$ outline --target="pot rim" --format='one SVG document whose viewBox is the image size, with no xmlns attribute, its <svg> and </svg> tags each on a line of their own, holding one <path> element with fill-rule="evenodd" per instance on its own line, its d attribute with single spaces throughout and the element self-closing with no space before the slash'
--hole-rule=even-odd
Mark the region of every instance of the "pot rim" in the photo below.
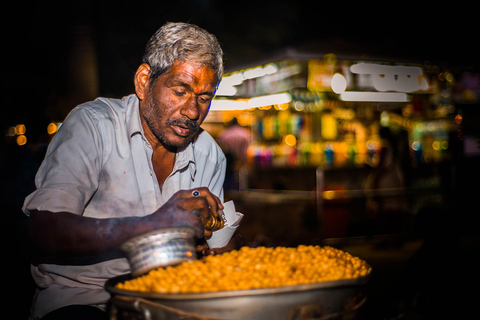
<svg viewBox="0 0 480 320">
<path fill-rule="evenodd" d="M 221 291 L 197 293 L 181 293 L 171 294 L 155 292 L 147 292 L 124 290 L 116 288 L 116 284 L 132 279 L 132 274 L 125 274 L 109 279 L 105 284 L 105 289 L 113 295 L 118 295 L 139 297 L 156 300 L 198 300 L 224 298 L 234 297 L 266 295 L 290 293 L 317 290 L 326 290 L 334 288 L 358 286 L 363 286 L 369 281 L 372 271 L 369 265 L 369 272 L 364 276 L 351 279 L 345 279 L 307 284 L 302 284 L 290 286 L 286 286 L 267 288 L 227 291 Z"/>
<path fill-rule="evenodd" d="M 195 230 L 191 227 L 170 227 L 168 228 L 163 228 L 154 230 L 131 238 L 120 245 L 120 249 L 125 252 L 129 253 L 133 250 L 139 246 L 151 243 L 154 241 L 158 244 L 158 241 L 161 240 L 164 242 L 168 242 L 172 239 L 179 238 L 193 239 L 195 234 Z"/>
</svg>

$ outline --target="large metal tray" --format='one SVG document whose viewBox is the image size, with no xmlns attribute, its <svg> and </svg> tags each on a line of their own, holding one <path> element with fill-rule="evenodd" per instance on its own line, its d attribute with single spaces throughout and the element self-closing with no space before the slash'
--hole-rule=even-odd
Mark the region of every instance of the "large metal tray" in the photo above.
<svg viewBox="0 0 480 320">
<path fill-rule="evenodd" d="M 258 319 L 284 319 L 288 320 L 305 319 L 333 319 L 354 318 L 356 310 L 365 302 L 365 286 L 370 276 L 370 274 L 359 278 L 283 287 L 246 290 L 183 294 L 169 294 L 150 292 L 136 292 L 115 288 L 115 284 L 131 279 L 131 275 L 118 276 L 107 281 L 105 288 L 112 294 L 111 307 L 112 319 L 146 319 Z"/>
</svg>

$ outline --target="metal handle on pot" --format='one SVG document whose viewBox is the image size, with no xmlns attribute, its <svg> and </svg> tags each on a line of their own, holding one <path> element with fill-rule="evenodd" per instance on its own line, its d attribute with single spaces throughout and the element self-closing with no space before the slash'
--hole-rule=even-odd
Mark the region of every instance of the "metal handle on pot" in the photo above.
<svg viewBox="0 0 480 320">
<path fill-rule="evenodd" d="M 310 314 L 309 320 L 328 320 L 350 318 L 355 318 L 356 313 L 359 308 L 364 305 L 367 299 L 366 296 L 357 303 L 351 306 L 345 310 L 328 314 L 322 315 L 322 310 L 321 306 L 313 304 L 298 307 L 289 315 L 288 320 L 298 320 L 305 319 L 304 313 Z M 303 310 L 305 312 L 300 312 Z"/>
<path fill-rule="evenodd" d="M 142 315 L 144 320 L 152 320 L 152 313 L 143 302 L 146 301 L 140 298 L 127 297 L 123 296 L 116 296 L 111 299 L 110 320 L 116 320 L 119 318 L 119 314 L 121 314 L 123 319 L 125 311 L 135 313 L 134 317 L 136 320 L 136 315 Z"/>
<path fill-rule="evenodd" d="M 143 320 L 162 319 L 180 319 L 203 320 L 221 320 L 221 318 L 214 318 L 195 313 L 188 312 L 181 310 L 169 307 L 153 301 L 151 301 L 136 297 L 131 297 L 116 295 L 111 300 L 111 305 L 110 320 L 118 320 L 119 315 L 123 315 L 122 311 L 133 312 L 133 319 L 137 319 L 136 315 L 143 315 Z M 121 317 L 122 320 L 125 317 Z"/>
</svg>

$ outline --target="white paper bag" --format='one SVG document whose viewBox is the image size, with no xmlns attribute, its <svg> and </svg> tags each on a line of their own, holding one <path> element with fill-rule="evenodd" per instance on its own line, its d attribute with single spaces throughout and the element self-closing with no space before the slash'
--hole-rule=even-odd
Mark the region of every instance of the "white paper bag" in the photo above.
<svg viewBox="0 0 480 320">
<path fill-rule="evenodd" d="M 220 215 L 224 220 L 225 223 L 223 228 L 217 231 L 213 231 L 212 236 L 208 239 L 206 241 L 210 249 L 215 248 L 220 248 L 226 246 L 229 242 L 233 236 L 243 217 L 242 213 L 236 211 L 233 201 L 229 201 L 224 204 L 224 209 L 220 211 Z"/>
</svg>

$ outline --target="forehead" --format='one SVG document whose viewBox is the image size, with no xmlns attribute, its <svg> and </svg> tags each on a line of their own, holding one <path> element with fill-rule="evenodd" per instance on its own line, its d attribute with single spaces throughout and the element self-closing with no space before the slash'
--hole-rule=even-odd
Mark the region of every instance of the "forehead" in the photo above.
<svg viewBox="0 0 480 320">
<path fill-rule="evenodd" d="M 166 74 L 165 74 L 160 77 L 164 77 L 165 83 L 167 85 L 177 85 L 178 83 L 182 83 L 187 84 L 193 88 L 204 89 L 215 88 L 218 82 L 217 76 L 213 69 L 207 66 L 199 66 L 186 62 L 181 63 L 175 62 Z"/>
</svg>

